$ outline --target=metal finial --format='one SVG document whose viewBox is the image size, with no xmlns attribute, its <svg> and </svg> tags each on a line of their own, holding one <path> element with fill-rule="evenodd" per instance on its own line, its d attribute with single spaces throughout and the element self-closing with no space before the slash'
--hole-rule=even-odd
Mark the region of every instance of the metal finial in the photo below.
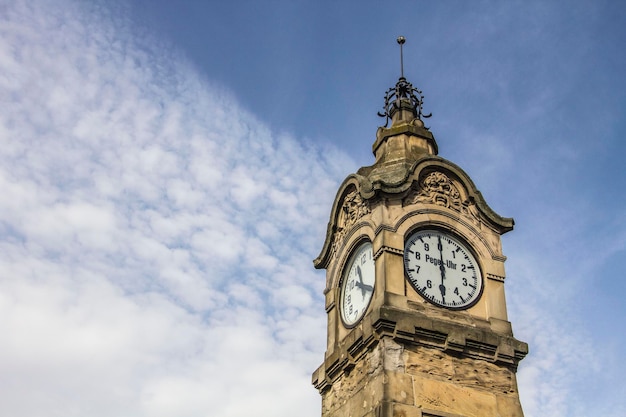
<svg viewBox="0 0 626 417">
<path fill-rule="evenodd" d="M 400 46 L 400 53 L 401 73 L 401 78 L 404 78 L 403 69 L 403 45 L 406 41 L 406 39 L 404 36 L 400 36 L 397 38 L 397 42 Z"/>
<path fill-rule="evenodd" d="M 406 41 L 406 37 L 398 36 L 397 42 L 400 46 L 401 76 L 395 86 L 387 90 L 385 97 L 385 103 L 383 108 L 384 112 L 378 112 L 378 116 L 387 118 L 384 127 L 387 127 L 389 122 L 394 114 L 403 107 L 412 109 L 415 117 L 420 120 L 423 118 L 429 118 L 433 114 L 424 114 L 422 110 L 424 95 L 423 97 L 422 91 L 416 88 L 404 78 L 403 63 L 403 45 Z"/>
</svg>

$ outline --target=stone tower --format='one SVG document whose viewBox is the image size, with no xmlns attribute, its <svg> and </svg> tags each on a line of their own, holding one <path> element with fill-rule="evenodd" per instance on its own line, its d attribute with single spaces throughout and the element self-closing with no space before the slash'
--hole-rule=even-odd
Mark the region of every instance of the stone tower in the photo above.
<svg viewBox="0 0 626 417">
<path fill-rule="evenodd" d="M 327 348 L 323 362 L 313 375 L 313 383 L 322 395 L 322 417 L 523 417 L 516 381 L 517 365 L 528 352 L 527 344 L 515 339 L 508 319 L 504 293 L 505 275 L 501 235 L 513 229 L 513 219 L 499 216 L 488 205 L 470 178 L 460 167 L 438 156 L 438 147 L 433 135 L 423 124 L 422 95 L 402 74 L 396 85 L 387 91 L 384 108 L 385 126 L 378 129 L 373 147 L 376 162 L 347 177 L 340 187 L 333 204 L 323 249 L 313 263 L 317 269 L 326 269 L 325 305 L 327 314 Z M 402 49 L 404 37 L 397 40 Z"/>
</svg>

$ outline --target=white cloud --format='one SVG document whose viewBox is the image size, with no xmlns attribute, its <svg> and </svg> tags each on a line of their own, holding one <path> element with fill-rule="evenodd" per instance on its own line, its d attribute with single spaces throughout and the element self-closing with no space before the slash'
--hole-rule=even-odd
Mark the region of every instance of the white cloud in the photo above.
<svg viewBox="0 0 626 417">
<path fill-rule="evenodd" d="M 311 416 L 318 414 L 319 396 L 310 385 L 310 373 L 322 359 L 324 324 L 321 274 L 313 272 L 311 262 L 323 238 L 325 221 L 345 156 L 335 151 L 328 156 L 319 149 L 273 133 L 236 105 L 231 97 L 205 83 L 186 63 L 149 40 L 138 37 L 126 24 L 115 20 L 118 12 L 67 2 L 62 5 L 39 2 L 35 7 L 20 1 L 3 7 L 0 52 L 4 65 L 0 89 L 4 109 L 0 117 L 0 185 L 1 189 L 0 328 L 5 341 L 0 348 L 0 410 L 3 415 L 23 416 L 120 415 L 292 415 L 309 408 Z"/>
</svg>

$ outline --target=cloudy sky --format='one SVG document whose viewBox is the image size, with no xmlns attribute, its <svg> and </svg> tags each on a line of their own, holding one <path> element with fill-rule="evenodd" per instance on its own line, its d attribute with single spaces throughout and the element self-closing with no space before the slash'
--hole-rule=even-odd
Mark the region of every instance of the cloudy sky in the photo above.
<svg viewBox="0 0 626 417">
<path fill-rule="evenodd" d="M 343 177 L 374 161 L 371 152 L 384 92 L 399 76 L 397 35 L 405 35 L 405 76 L 425 93 L 425 111 L 434 113 L 428 124 L 439 142 L 440 155 L 464 167 L 496 213 L 516 219 L 516 229 L 504 237 L 509 311 L 516 337 L 529 343 L 531 352 L 521 364 L 518 376 L 523 407 L 528 417 L 626 416 L 626 326 L 626 171 L 623 160 L 626 149 L 626 6 L 611 1 L 456 1 L 356 2 L 254 1 L 218 2 L 151 0 L 124 1 L 0 0 L 0 415 L 16 417 L 120 416 L 319 417 L 320 396 L 310 384 L 310 374 L 322 361 L 325 347 L 324 274 L 311 266 L 322 246 L 331 202 Z"/>
</svg>

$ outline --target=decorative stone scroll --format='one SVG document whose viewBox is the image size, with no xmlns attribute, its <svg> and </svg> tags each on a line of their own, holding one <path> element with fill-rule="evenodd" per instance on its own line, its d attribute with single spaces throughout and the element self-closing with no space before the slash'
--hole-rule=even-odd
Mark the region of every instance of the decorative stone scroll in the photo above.
<svg viewBox="0 0 626 417">
<path fill-rule="evenodd" d="M 348 230 L 362 217 L 371 212 L 369 202 L 363 199 L 358 191 L 354 190 L 347 194 L 344 198 L 340 212 L 338 216 L 336 229 L 333 241 L 333 253 L 335 253 L 343 242 L 343 240 Z"/>
</svg>

